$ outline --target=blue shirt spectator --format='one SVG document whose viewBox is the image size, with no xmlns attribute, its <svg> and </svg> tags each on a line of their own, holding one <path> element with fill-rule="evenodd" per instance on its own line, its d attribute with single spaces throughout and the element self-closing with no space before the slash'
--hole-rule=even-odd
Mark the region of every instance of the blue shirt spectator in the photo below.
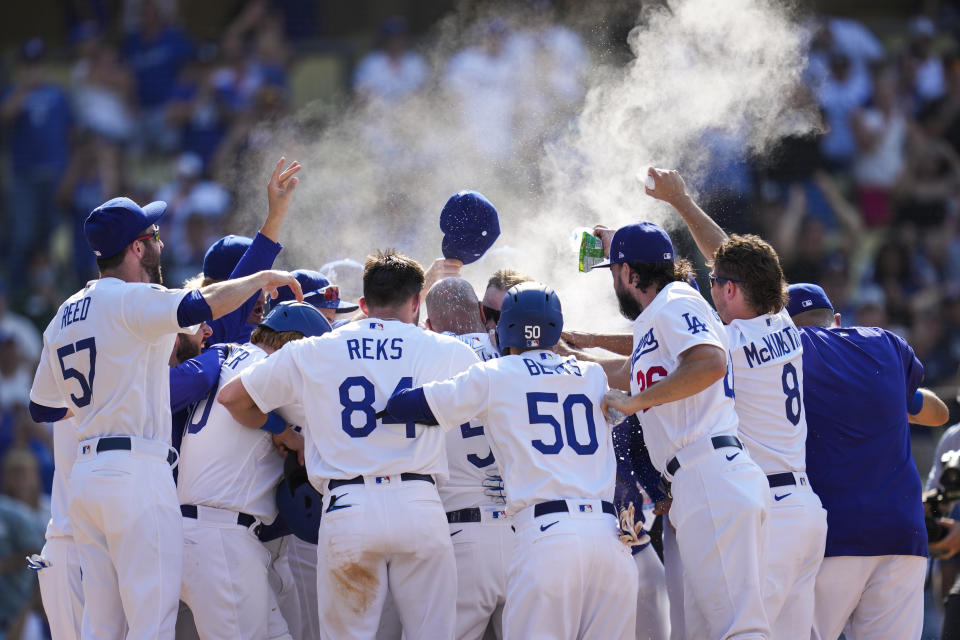
<svg viewBox="0 0 960 640">
<path fill-rule="evenodd" d="M 193 55 L 193 46 L 186 34 L 179 29 L 170 25 L 162 27 L 151 36 L 147 30 L 130 34 L 125 38 L 124 51 L 129 60 L 137 81 L 137 95 L 140 105 L 144 107 L 155 107 L 163 105 L 172 95 L 181 68 Z"/>
<path fill-rule="evenodd" d="M 58 175 L 66 168 L 69 158 L 69 133 L 73 122 L 68 99 L 64 91 L 57 85 L 47 82 L 34 83 L 28 79 L 24 84 L 6 89 L 0 99 L 10 127 L 10 145 L 13 173 L 25 174 L 37 171 Z M 11 113 L 6 113 L 8 106 Z"/>
</svg>

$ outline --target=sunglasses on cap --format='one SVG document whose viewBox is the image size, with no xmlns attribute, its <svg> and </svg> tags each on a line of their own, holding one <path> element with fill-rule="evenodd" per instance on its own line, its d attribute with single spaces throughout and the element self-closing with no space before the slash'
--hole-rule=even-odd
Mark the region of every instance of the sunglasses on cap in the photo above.
<svg viewBox="0 0 960 640">
<path fill-rule="evenodd" d="M 157 225 L 153 225 L 151 232 L 137 237 L 132 241 L 139 241 L 146 240 L 151 238 L 158 243 L 160 240 L 159 228 Z"/>
<path fill-rule="evenodd" d="M 708 276 L 711 287 L 718 283 L 731 282 L 741 284 L 745 281 L 736 279 L 718 276 L 711 272 Z"/>
<path fill-rule="evenodd" d="M 305 294 L 304 299 L 308 297 L 312 298 L 316 296 L 320 297 L 326 301 L 339 301 L 340 299 L 339 287 L 336 285 L 330 285 Z"/>
</svg>

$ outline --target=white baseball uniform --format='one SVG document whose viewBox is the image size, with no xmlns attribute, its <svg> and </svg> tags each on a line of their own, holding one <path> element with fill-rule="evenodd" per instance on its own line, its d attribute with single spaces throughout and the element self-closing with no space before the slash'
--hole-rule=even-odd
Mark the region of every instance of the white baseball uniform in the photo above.
<svg viewBox="0 0 960 640">
<path fill-rule="evenodd" d="M 451 376 L 477 360 L 472 350 L 457 339 L 423 331 L 416 326 L 395 320 L 367 318 L 325 335 L 296 341 L 240 375 L 245 388 L 260 409 L 266 411 L 296 403 L 303 403 L 310 446 L 305 453 L 309 481 L 324 494 L 325 508 L 319 531 L 317 586 L 321 635 L 330 638 L 374 638 L 388 589 L 394 596 L 406 636 L 413 638 L 447 638 L 453 635 L 455 619 L 456 568 L 446 517 L 434 483 L 447 481 L 443 431 L 417 424 L 395 424 L 375 417 L 395 391 Z"/>
<path fill-rule="evenodd" d="M 806 443 L 807 427 L 802 398 L 803 382 L 802 346 L 800 336 L 786 308 L 778 313 L 734 320 L 726 327 L 733 370 L 736 409 L 739 417 L 739 433 L 751 456 L 767 476 L 772 500 L 768 518 L 769 540 L 766 569 L 764 605 L 774 638 L 788 640 L 809 640 L 813 622 L 815 580 L 825 551 L 827 526 L 826 512 L 806 477 Z"/>
<path fill-rule="evenodd" d="M 477 363 L 450 380 L 424 385 L 424 394 L 439 424 L 452 429 L 474 418 L 482 424 L 504 479 L 508 511 L 518 531 L 509 571 L 503 625 L 504 639 L 557 638 L 634 638 L 638 574 L 627 547 L 618 541 L 618 520 L 613 510 L 616 464 L 610 430 L 601 412 L 602 398 L 609 387 L 601 366 L 566 358 L 542 349 Z"/>
<path fill-rule="evenodd" d="M 177 492 L 183 514 L 184 546 L 182 598 L 192 612 L 201 639 L 237 639 L 290 638 L 268 579 L 270 553 L 257 538 L 260 523 L 272 523 L 277 514 L 276 490 L 283 473 L 283 459 L 275 449 L 269 432 L 245 427 L 234 420 L 228 410 L 216 400 L 219 389 L 247 368 L 267 357 L 266 351 L 255 345 L 235 346 L 221 367 L 218 387 L 191 409 L 181 447 Z"/>
<path fill-rule="evenodd" d="M 505 506 L 484 494 L 483 481 L 501 474 L 481 422 L 472 419 L 448 431 L 446 437 L 446 449 L 450 479 L 439 487 L 440 496 L 447 513 L 458 571 L 457 618 L 455 638 L 479 640 L 491 620 L 498 637 L 502 637 L 502 614 L 507 588 L 507 578 L 515 537 L 505 513 Z M 501 357 L 499 351 L 492 345 L 489 334 L 484 332 L 453 336 L 472 348 L 481 362 Z"/>
<path fill-rule="evenodd" d="M 38 578 L 41 596 L 51 634 L 52 640 L 72 640 L 80 637 L 83 608 L 83 597 L 79 556 L 73 536 L 73 529 L 67 516 L 68 500 L 66 482 L 77 456 L 77 442 L 72 419 L 66 419 L 53 430 L 54 469 L 51 499 L 51 517 L 46 530 L 46 541 L 41 555 L 50 562 L 50 566 L 39 571 Z"/>
<path fill-rule="evenodd" d="M 670 519 L 675 527 L 680 560 L 683 564 L 685 629 L 690 638 L 771 638 L 763 603 L 763 594 L 769 487 L 765 476 L 746 451 L 735 445 L 738 421 L 734 405 L 732 381 L 729 374 L 702 391 L 681 400 L 652 407 L 639 416 L 652 463 L 672 484 Z M 634 322 L 634 350 L 631 357 L 631 390 L 635 395 L 677 370 L 681 354 L 698 345 L 713 345 L 727 353 L 727 335 L 718 317 L 698 292 L 685 283 L 675 282 L 664 287 Z"/>
<path fill-rule="evenodd" d="M 31 392 L 31 401 L 47 407 L 67 407 L 74 413 L 79 452 L 70 476 L 68 516 L 73 526 L 83 577 L 84 612 L 83 637 L 103 638 L 149 638 L 173 636 L 180 588 L 182 563 L 182 526 L 170 464 L 177 458 L 170 446 L 169 358 L 178 332 L 191 330 L 179 327 L 176 310 L 187 292 L 144 283 L 127 283 L 113 277 L 92 281 L 62 304 L 44 333 L 44 348 Z"/>
</svg>

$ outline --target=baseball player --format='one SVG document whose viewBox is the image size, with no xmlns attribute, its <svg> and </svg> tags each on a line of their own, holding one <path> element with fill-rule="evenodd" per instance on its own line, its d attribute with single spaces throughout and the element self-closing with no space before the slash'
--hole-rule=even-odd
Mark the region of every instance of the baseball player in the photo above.
<svg viewBox="0 0 960 640">
<path fill-rule="evenodd" d="M 823 557 L 827 530 L 826 513 L 805 474 L 807 427 L 803 406 L 803 351 L 799 334 L 786 309 L 786 285 L 776 252 L 758 236 L 728 236 L 686 193 L 684 181 L 676 171 L 648 170 L 655 186 L 645 188 L 648 195 L 671 204 L 682 217 L 706 260 L 712 265 L 710 292 L 718 313 L 725 324 L 732 367 L 728 381 L 735 391 L 735 405 L 739 420 L 739 434 L 751 456 L 767 476 L 772 500 L 768 523 L 770 544 L 767 551 L 764 605 L 774 639 L 809 640 L 813 617 L 815 578 Z"/>
<path fill-rule="evenodd" d="M 531 277 L 513 269 L 500 269 L 493 274 L 488 281 L 482 301 L 482 308 L 484 315 L 486 327 L 491 334 L 495 334 L 496 328 L 500 315 L 502 303 L 507 291 L 512 287 L 523 282 L 533 281 Z"/>
<path fill-rule="evenodd" d="M 101 275 L 63 303 L 44 333 L 44 348 L 31 391 L 31 415 L 39 422 L 53 422 L 74 416 L 79 447 L 77 459 L 70 474 L 68 515 L 73 528 L 81 565 L 84 602 L 83 637 L 108 638 L 133 638 L 173 637 L 182 562 L 182 531 L 170 466 L 177 459 L 170 447 L 169 358 L 179 330 L 226 314 L 260 290 L 298 282 L 284 272 L 266 272 L 194 291 L 168 290 L 161 286 L 159 229 L 156 225 L 167 205 L 159 201 L 142 208 L 127 198 L 114 198 L 93 210 L 83 228 L 97 259 Z"/>
<path fill-rule="evenodd" d="M 80 565 L 73 536 L 73 528 L 67 515 L 66 479 L 69 475 L 76 458 L 77 442 L 72 420 L 64 420 L 62 427 L 53 430 L 53 452 L 55 461 L 50 509 L 51 517 L 46 530 L 46 542 L 39 558 L 31 558 L 29 564 L 37 572 L 41 596 L 53 640 L 80 638 L 83 606 Z M 170 377 L 171 410 L 175 412 L 203 396 L 196 396 L 197 390 L 214 388 L 223 360 L 223 350 L 212 349 L 197 357 L 180 361 L 199 351 L 199 344 L 209 333 L 209 327 L 203 322 L 194 335 L 178 333 L 171 360 Z M 211 375 L 215 366 L 217 375 Z"/>
<path fill-rule="evenodd" d="M 290 638 L 286 625 L 277 614 L 277 605 L 267 580 L 268 553 L 255 534 L 261 523 L 271 523 L 277 515 L 275 491 L 283 472 L 283 460 L 275 450 L 272 434 L 278 438 L 296 438 L 283 420 L 273 417 L 256 431 L 239 425 L 216 400 L 216 389 L 193 408 L 181 449 L 177 491 L 184 520 L 184 564 L 182 598 L 192 610 L 200 638 Z M 330 325 L 313 306 L 295 302 L 285 302 L 273 308 L 251 336 L 251 343 L 233 348 L 220 373 L 220 387 L 291 341 L 330 332 Z M 271 609 L 279 622 L 268 627 Z"/>
<path fill-rule="evenodd" d="M 804 407 L 808 422 L 807 469 L 811 483 L 827 510 L 828 529 L 824 559 L 816 579 L 813 638 L 834 640 L 843 631 L 850 640 L 920 638 L 923 621 L 923 587 L 926 571 L 927 541 L 921 497 L 921 481 L 911 454 L 908 420 L 937 426 L 947 420 L 946 406 L 930 392 L 918 389 L 924 369 L 908 344 L 897 335 L 879 328 L 842 327 L 823 288 L 810 284 L 790 285 L 788 310 L 799 329 L 803 346 L 804 382 Z"/>
<path fill-rule="evenodd" d="M 449 638 L 455 632 L 456 566 L 446 518 L 435 484 L 448 476 L 442 431 L 376 417 L 390 396 L 402 389 L 445 378 L 467 368 L 477 358 L 470 348 L 454 338 L 426 332 L 417 327 L 423 269 L 413 260 L 389 250 L 372 255 L 366 261 L 361 309 L 368 319 L 348 324 L 327 335 L 296 342 L 244 372 L 222 388 L 219 398 L 240 423 L 261 424 L 267 411 L 302 402 L 307 434 L 306 466 L 311 484 L 323 494 L 325 507 L 318 534 L 318 593 L 321 635 L 328 638 L 374 638 L 387 591 L 393 595 L 405 633 L 410 638 Z"/>
<path fill-rule="evenodd" d="M 482 423 L 505 480 L 507 510 L 518 532 L 509 572 L 503 622 L 504 638 L 634 638 L 637 576 L 628 548 L 618 541 L 618 518 L 612 503 L 617 468 L 609 428 L 599 408 L 608 386 L 601 367 L 556 355 L 549 350 L 559 339 L 563 321 L 560 303 L 554 291 L 539 283 L 527 282 L 510 289 L 504 299 L 497 335 L 505 356 L 476 364 L 452 379 L 397 393 L 386 406 L 393 419 L 410 420 L 449 428 L 474 419 Z"/>
<path fill-rule="evenodd" d="M 629 361 L 632 397 L 626 401 L 611 398 L 609 404 L 626 414 L 638 414 L 652 463 L 672 485 L 670 520 L 674 526 L 683 569 L 684 623 L 689 638 L 772 638 L 763 603 L 763 594 L 769 488 L 768 482 L 737 436 L 738 421 L 728 369 L 727 336 L 718 317 L 699 293 L 686 282 L 693 269 L 686 260 L 675 261 L 672 241 L 662 228 L 647 221 L 621 227 L 612 237 L 608 261 L 596 266 L 609 267 L 622 314 L 634 322 L 634 349 Z"/>
<path fill-rule="evenodd" d="M 485 435 L 483 423 L 474 420 L 458 425 L 446 433 L 446 451 L 449 469 L 449 480 L 438 488 L 446 511 L 457 564 L 457 617 L 455 637 L 459 639 L 480 639 L 491 620 L 497 637 L 502 637 L 502 613 L 506 595 L 509 562 L 513 548 L 514 535 L 506 518 L 503 499 L 500 495 L 501 478 L 495 457 Z M 426 295 L 427 328 L 456 337 L 472 348 L 480 360 L 485 362 L 500 357 L 485 329 L 481 307 L 471 283 L 459 278 L 445 278 L 436 283 Z"/>
</svg>

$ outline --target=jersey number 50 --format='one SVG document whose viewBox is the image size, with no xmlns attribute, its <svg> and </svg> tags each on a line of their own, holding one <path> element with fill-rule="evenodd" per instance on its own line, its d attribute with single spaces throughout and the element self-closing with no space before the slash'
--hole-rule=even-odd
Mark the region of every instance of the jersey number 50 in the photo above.
<svg viewBox="0 0 960 640">
<path fill-rule="evenodd" d="M 597 452 L 598 446 L 593 404 L 587 396 L 582 394 L 571 394 L 564 399 L 562 406 L 564 424 L 562 428 L 560 424 L 554 416 L 541 414 L 539 405 L 543 403 L 559 404 L 558 394 L 554 393 L 531 392 L 526 394 L 530 425 L 543 424 L 550 425 L 554 432 L 554 441 L 549 444 L 540 439 L 530 441 L 534 448 L 544 454 L 558 454 L 564 446 L 564 433 L 566 437 L 566 442 L 578 455 L 589 455 Z M 574 407 L 582 406 L 587 429 L 588 442 L 584 444 L 578 441 L 575 428 Z"/>
</svg>

